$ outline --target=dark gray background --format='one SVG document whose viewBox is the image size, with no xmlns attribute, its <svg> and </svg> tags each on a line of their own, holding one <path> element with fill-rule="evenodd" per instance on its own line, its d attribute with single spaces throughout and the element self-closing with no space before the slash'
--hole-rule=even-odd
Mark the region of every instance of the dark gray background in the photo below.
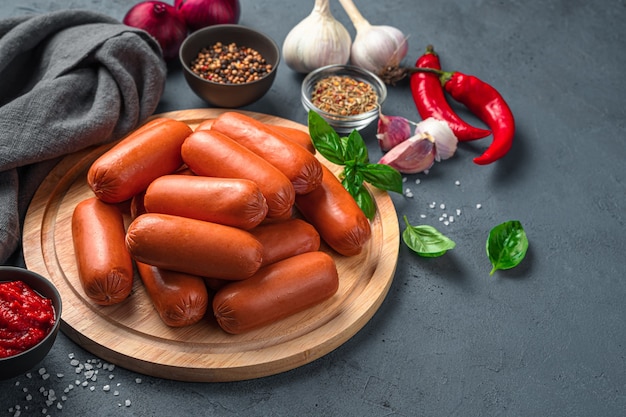
<svg viewBox="0 0 626 417">
<path fill-rule="evenodd" d="M 77 374 L 69 356 L 73 354 L 80 365 L 103 363 L 61 335 L 49 355 L 31 375 L 0 382 L 0 415 L 14 415 L 18 405 L 24 415 L 69 415 L 116 415 L 149 416 L 189 415 L 250 416 L 622 416 L 626 414 L 626 336 L 625 183 L 626 25 L 626 1 L 496 1 L 492 0 L 390 1 L 355 0 L 369 22 L 396 26 L 409 36 L 410 50 L 404 63 L 410 66 L 430 42 L 438 49 L 444 68 L 473 74 L 492 84 L 505 96 L 516 117 L 517 131 L 513 148 L 507 157 L 489 166 L 477 166 L 470 160 L 488 145 L 490 138 L 460 146 L 455 158 L 435 165 L 429 174 L 406 177 L 415 197 L 393 196 L 399 218 L 405 214 L 414 223 L 431 224 L 456 241 L 458 247 L 441 258 L 419 259 L 402 244 L 396 274 L 387 299 L 370 322 L 347 343 L 315 362 L 279 375 L 238 383 L 183 383 L 149 377 L 119 368 L 100 368 L 97 380 L 84 387 L 71 387 L 83 374 Z M 288 31 L 311 11 L 314 1 L 242 0 L 241 24 L 261 29 L 281 44 Z M 485 253 L 485 241 L 492 226 L 512 218 L 522 221 L 531 243 L 528 255 L 519 267 L 489 276 L 490 265 Z M 301 77 L 282 64 L 272 90 L 262 100 L 245 108 L 305 123 L 306 115 L 298 100 Z M 80 7 L 100 11 L 121 19 L 134 2 L 89 0 L 58 1 L 26 0 L 0 4 L 0 17 Z M 171 66 L 159 112 L 208 106 L 188 90 L 177 64 Z M 390 88 L 383 112 L 419 121 L 407 83 Z M 373 161 L 381 157 L 372 128 L 363 131 Z M 460 208 L 463 213 L 446 227 L 439 220 L 442 202 L 449 214 Z M 332 1 L 333 14 L 354 34 L 354 29 L 337 1 Z M 58 400 L 46 404 L 52 389 Z M 49 377 L 40 376 L 37 369 L 44 368 Z"/>
</svg>

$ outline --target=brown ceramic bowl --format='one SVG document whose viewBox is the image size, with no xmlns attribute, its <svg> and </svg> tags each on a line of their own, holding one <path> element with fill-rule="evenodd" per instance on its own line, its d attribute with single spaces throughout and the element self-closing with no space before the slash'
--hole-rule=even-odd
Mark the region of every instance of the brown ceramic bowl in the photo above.
<svg viewBox="0 0 626 417">
<path fill-rule="evenodd" d="M 20 280 L 44 297 L 51 299 L 54 307 L 55 319 L 54 325 L 45 338 L 37 344 L 29 349 L 18 354 L 4 358 L 0 358 L 0 380 L 12 378 L 30 370 L 39 364 L 48 353 L 52 347 L 56 339 L 60 327 L 62 308 L 62 303 L 60 294 L 52 282 L 38 274 L 23 268 L 8 266 L 0 266 L 0 282 L 14 281 Z"/>
<path fill-rule="evenodd" d="M 244 106 L 255 102 L 267 93 L 273 84 L 280 60 L 280 50 L 277 44 L 270 38 L 264 34 L 253 29 L 241 25 L 231 24 L 224 24 L 210 26 L 191 33 L 185 40 L 181 46 L 179 53 L 180 60 L 183 68 L 186 81 L 195 94 L 214 106 L 226 108 L 235 108 Z M 252 48 L 259 52 L 267 62 L 272 65 L 272 70 L 262 78 L 252 82 L 239 84 L 225 84 L 206 80 L 195 73 L 191 68 L 191 62 L 195 59 L 202 48 L 209 47 L 218 42 L 225 44 L 235 43 L 239 46 Z"/>
</svg>

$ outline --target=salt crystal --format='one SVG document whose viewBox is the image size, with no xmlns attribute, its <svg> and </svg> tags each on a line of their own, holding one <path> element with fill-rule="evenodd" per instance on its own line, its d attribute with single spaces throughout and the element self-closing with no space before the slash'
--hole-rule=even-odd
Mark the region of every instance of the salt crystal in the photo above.
<svg viewBox="0 0 626 417">
<path fill-rule="evenodd" d="M 130 407 L 131 403 L 132 402 L 128 399 L 126 400 L 125 401 L 125 405 L 126 407 Z"/>
<path fill-rule="evenodd" d="M 483 206 L 479 203 L 480 204 L 476 204 L 476 208 L 479 209 L 483 208 L 481 207 Z"/>
<path fill-rule="evenodd" d="M 419 178 L 415 180 L 415 184 L 420 184 L 421 182 L 421 181 Z"/>
<path fill-rule="evenodd" d="M 454 184 L 457 186 L 460 186 L 460 181 L 456 180 Z"/>
<path fill-rule="evenodd" d="M 445 209 L 446 205 L 445 207 L 445 203 L 444 205 L 443 203 L 439 205 L 440 209 L 443 209 L 441 210 Z"/>
</svg>

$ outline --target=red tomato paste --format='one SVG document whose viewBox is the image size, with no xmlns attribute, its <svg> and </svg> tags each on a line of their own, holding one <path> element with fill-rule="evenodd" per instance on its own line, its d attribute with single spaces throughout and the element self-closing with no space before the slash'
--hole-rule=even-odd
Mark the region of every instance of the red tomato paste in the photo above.
<svg viewBox="0 0 626 417">
<path fill-rule="evenodd" d="M 43 297 L 22 281 L 0 282 L 0 359 L 21 353 L 40 342 L 51 330 L 55 321 L 54 308 L 50 299 Z"/>
</svg>

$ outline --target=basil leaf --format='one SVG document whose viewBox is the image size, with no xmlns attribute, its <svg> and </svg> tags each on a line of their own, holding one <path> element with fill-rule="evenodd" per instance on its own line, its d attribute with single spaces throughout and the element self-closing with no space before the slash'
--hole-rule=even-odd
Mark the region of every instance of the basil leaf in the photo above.
<svg viewBox="0 0 626 417">
<path fill-rule="evenodd" d="M 343 154 L 346 161 L 352 160 L 358 163 L 369 163 L 369 158 L 368 151 L 364 141 L 361 136 L 357 130 L 353 130 L 348 137 L 342 139 L 344 150 Z"/>
<path fill-rule="evenodd" d="M 309 111 L 308 116 L 308 127 L 312 142 L 317 151 L 328 160 L 336 164 L 342 165 L 345 163 L 344 152 L 344 146 L 341 139 L 334 129 L 318 114 L 313 111 Z"/>
<path fill-rule="evenodd" d="M 354 196 L 355 200 L 368 219 L 373 219 L 375 215 L 376 211 L 376 206 L 372 197 L 368 190 L 364 186 L 360 186 Z"/>
<path fill-rule="evenodd" d="M 526 234 L 520 222 L 516 220 L 512 220 L 503 223 L 493 228 L 490 232 L 486 244 L 486 249 L 488 257 L 492 265 L 492 269 L 490 275 L 494 274 L 497 269 L 501 270 L 510 269 L 518 265 L 525 257 L 529 244 Z"/>
<path fill-rule="evenodd" d="M 378 188 L 399 193 L 402 193 L 402 175 L 395 169 L 388 165 L 382 164 L 374 164 L 370 163 L 360 167 L 359 170 L 362 174 L 365 181 Z"/>
<path fill-rule="evenodd" d="M 405 215 L 403 217 L 407 226 L 402 234 L 403 240 L 408 247 L 422 257 L 437 257 L 442 255 L 456 246 L 455 242 L 450 239 L 431 226 L 426 225 L 412 226 Z"/>
</svg>

